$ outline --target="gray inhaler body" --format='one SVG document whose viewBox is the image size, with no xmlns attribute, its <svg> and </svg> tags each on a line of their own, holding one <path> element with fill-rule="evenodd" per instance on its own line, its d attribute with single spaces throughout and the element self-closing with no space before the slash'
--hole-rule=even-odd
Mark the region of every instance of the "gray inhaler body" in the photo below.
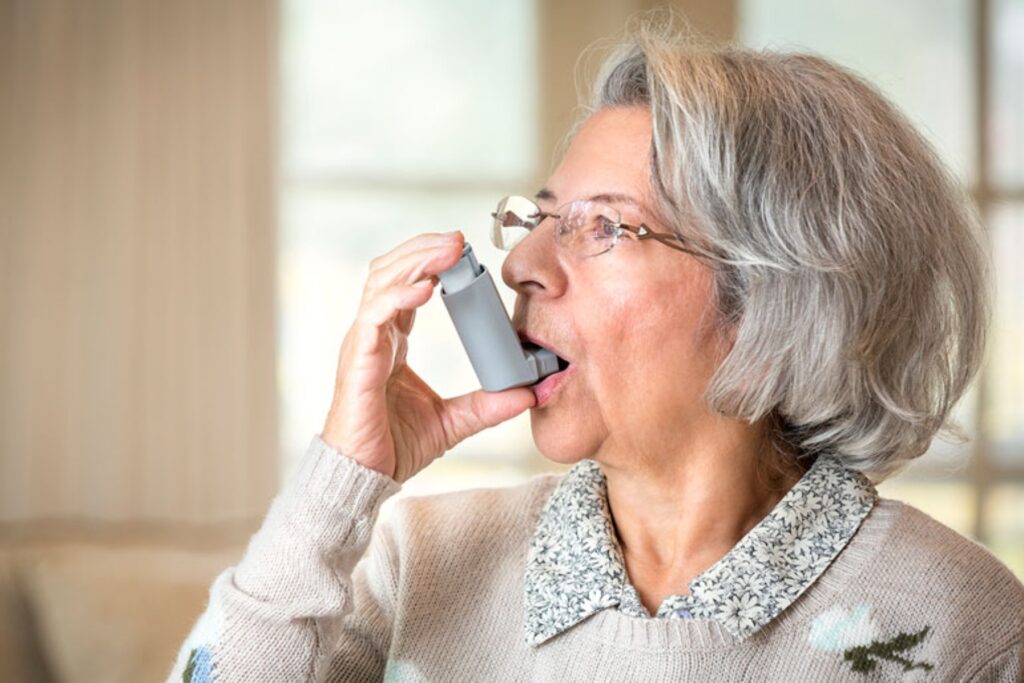
<svg viewBox="0 0 1024 683">
<path fill-rule="evenodd" d="M 521 342 L 502 303 L 491 274 L 478 262 L 468 241 L 464 246 L 462 257 L 453 267 L 438 274 L 442 286 L 441 296 L 483 389 L 494 392 L 516 387 L 531 385 L 560 370 L 559 358 L 552 352 L 530 343 Z"/>
</svg>

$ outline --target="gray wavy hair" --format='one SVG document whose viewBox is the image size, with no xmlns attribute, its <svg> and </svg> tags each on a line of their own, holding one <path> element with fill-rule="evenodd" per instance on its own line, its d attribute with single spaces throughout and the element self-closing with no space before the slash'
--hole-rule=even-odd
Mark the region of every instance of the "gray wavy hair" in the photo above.
<svg viewBox="0 0 1024 683">
<path fill-rule="evenodd" d="M 653 125 L 651 148 L 652 208 L 664 225 L 702 252 L 713 269 L 718 329 L 727 332 L 733 346 L 709 382 L 704 398 L 712 411 L 752 422 L 767 417 L 771 441 L 778 453 L 808 455 L 829 450 L 878 483 L 926 451 L 935 434 L 963 443 L 967 436 L 948 415 L 980 369 L 990 313 L 990 267 L 982 230 L 967 195 L 922 136 L 879 92 L 857 75 L 816 55 L 698 46 L 676 25 L 677 17 L 657 13 L 634 23 L 603 63 L 584 107 L 584 117 L 605 107 L 642 106 L 651 110 Z"/>
</svg>

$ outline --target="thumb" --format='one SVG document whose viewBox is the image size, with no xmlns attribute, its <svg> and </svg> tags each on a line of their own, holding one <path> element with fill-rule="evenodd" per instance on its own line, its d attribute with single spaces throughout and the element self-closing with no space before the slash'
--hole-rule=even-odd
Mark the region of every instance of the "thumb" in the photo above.
<svg viewBox="0 0 1024 683">
<path fill-rule="evenodd" d="M 494 426 L 515 416 L 534 406 L 536 399 L 532 389 L 520 387 L 499 392 L 488 392 L 481 389 L 459 396 L 444 400 L 442 407 L 444 422 L 448 426 L 453 445 L 487 428 Z"/>
</svg>

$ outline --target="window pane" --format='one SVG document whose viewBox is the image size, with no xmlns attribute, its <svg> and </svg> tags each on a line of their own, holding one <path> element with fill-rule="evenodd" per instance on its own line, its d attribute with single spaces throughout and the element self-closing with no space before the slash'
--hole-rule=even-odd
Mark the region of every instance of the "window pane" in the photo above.
<svg viewBox="0 0 1024 683">
<path fill-rule="evenodd" d="M 996 275 L 996 299 L 989 356 L 986 430 L 990 436 L 994 457 L 1000 461 L 1024 466 L 1024 355 L 1021 342 L 1024 337 L 1024 275 L 1021 268 L 1024 257 L 1024 204 L 998 205 L 990 220 L 990 231 Z"/>
<path fill-rule="evenodd" d="M 810 3 L 799 0 L 741 0 L 740 37 L 751 46 L 790 49 L 809 49 L 857 71 L 877 86 L 902 109 L 916 125 L 937 147 L 941 155 L 964 180 L 972 173 L 974 141 L 972 30 L 971 3 L 967 0 L 906 0 L 902 2 L 883 0 L 826 0 Z"/>
<path fill-rule="evenodd" d="M 286 0 L 282 3 L 279 258 L 279 374 L 283 468 L 286 474 L 313 434 L 320 430 L 332 394 L 339 346 L 354 317 L 371 259 L 422 232 L 462 228 L 485 264 L 492 269 L 508 306 L 512 296 L 500 283 L 501 255 L 488 244 L 488 215 L 501 195 L 522 189 L 522 180 L 535 176 L 537 159 L 537 31 L 534 0 L 518 0 L 488 5 L 469 1 L 389 0 L 370 4 L 315 0 Z M 480 387 L 436 290 L 433 299 L 418 312 L 408 355 L 410 366 L 443 397 L 467 392 Z M 429 472 L 418 477 L 415 487 L 431 486 L 434 475 L 443 475 L 445 487 L 469 479 L 486 485 L 484 467 L 513 467 L 532 452 L 528 418 L 523 415 L 460 444 Z"/>
<path fill-rule="evenodd" d="M 313 434 L 318 433 L 331 401 L 339 347 L 355 315 L 371 259 L 420 233 L 461 228 L 490 272 L 510 312 L 515 294 L 501 283 L 501 252 L 488 244 L 489 214 L 500 197 L 497 192 L 465 193 L 293 190 L 284 193 L 280 219 L 281 230 L 279 264 L 279 376 L 284 472 L 288 471 Z M 418 311 L 407 354 L 409 364 L 438 394 L 447 397 L 478 389 L 479 383 L 436 289 L 432 299 Z M 533 452 L 528 415 L 523 415 L 468 439 L 447 454 L 444 460 L 503 458 L 516 463 Z"/>
<path fill-rule="evenodd" d="M 995 180 L 1000 186 L 1020 188 L 1024 187 L 1024 0 L 996 0 L 992 4 L 992 30 L 993 40 L 992 61 L 993 77 L 992 100 L 992 150 Z"/>
<path fill-rule="evenodd" d="M 1020 577 L 1024 580 L 1024 484 L 998 486 L 991 491 L 988 500 L 988 513 L 991 530 L 988 544 L 992 551 Z"/>
<path fill-rule="evenodd" d="M 977 382 L 974 382 L 954 408 L 951 415 L 952 420 L 957 423 L 968 437 L 968 441 L 961 443 L 946 440 L 937 436 L 933 440 L 927 452 L 912 465 L 912 469 L 919 468 L 949 474 L 964 474 L 970 457 L 976 446 L 977 422 Z"/>
<path fill-rule="evenodd" d="M 527 177 L 532 173 L 536 154 L 535 96 L 536 45 L 534 7 L 532 0 L 483 3 L 466 0 L 381 0 L 372 4 L 329 0 L 285 0 L 282 12 L 283 165 L 286 178 L 324 174 L 415 179 L 503 179 Z"/>
</svg>

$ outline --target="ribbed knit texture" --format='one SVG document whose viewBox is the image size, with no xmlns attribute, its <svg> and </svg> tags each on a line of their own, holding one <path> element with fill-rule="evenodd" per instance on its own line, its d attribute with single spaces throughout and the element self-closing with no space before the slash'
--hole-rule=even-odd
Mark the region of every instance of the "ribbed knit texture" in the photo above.
<svg viewBox="0 0 1024 683">
<path fill-rule="evenodd" d="M 365 467 L 314 439 L 298 470 L 276 499 L 240 563 L 216 577 L 208 606 L 182 647 L 169 680 L 218 681 L 465 681 L 852 680 L 1024 681 L 1024 585 L 987 550 L 912 507 L 881 497 L 848 544 L 811 587 L 762 630 L 742 641 L 711 620 L 641 619 L 607 608 L 537 647 L 524 640 L 524 566 L 540 511 L 561 475 L 540 475 L 516 487 L 472 490 L 398 500 L 386 524 L 374 526 L 381 503 L 401 488 L 393 479 Z"/>
</svg>

